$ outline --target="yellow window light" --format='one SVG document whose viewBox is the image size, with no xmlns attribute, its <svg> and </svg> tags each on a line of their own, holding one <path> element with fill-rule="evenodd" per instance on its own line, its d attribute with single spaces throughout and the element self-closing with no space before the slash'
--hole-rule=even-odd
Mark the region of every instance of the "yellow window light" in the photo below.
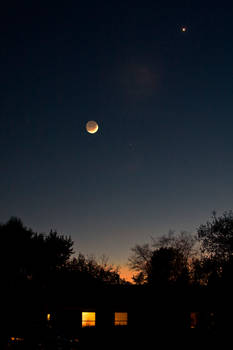
<svg viewBox="0 0 233 350">
<path fill-rule="evenodd" d="M 94 312 L 82 312 L 82 327 L 94 327 L 96 324 L 96 313 Z"/>
</svg>

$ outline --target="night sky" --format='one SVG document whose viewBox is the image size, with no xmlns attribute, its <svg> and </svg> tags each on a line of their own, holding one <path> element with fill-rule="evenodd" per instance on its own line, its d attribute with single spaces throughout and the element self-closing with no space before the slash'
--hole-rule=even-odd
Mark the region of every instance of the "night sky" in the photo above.
<svg viewBox="0 0 233 350">
<path fill-rule="evenodd" d="M 194 232 L 198 226 L 208 220 L 213 210 L 220 214 L 225 210 L 232 209 L 233 193 L 233 1 L 159 1 L 104 1 L 61 1 L 57 3 L 48 1 L 6 1 L 0 12 L 0 160 L 0 222 L 5 222 L 12 216 L 20 217 L 26 225 L 36 231 L 48 233 L 50 229 L 56 229 L 60 233 L 70 235 L 75 243 L 75 249 L 85 254 L 108 255 L 112 263 L 123 265 L 127 263 L 131 248 L 137 244 L 150 242 L 150 237 L 165 234 L 170 230 Z M 95 120 L 100 127 L 96 134 L 87 133 L 85 126 L 89 120 Z"/>
</svg>

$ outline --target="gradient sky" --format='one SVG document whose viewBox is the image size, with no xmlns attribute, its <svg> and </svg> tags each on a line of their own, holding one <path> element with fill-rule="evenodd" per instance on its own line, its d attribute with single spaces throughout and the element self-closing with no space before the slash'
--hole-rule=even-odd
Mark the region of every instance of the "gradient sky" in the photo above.
<svg viewBox="0 0 233 350">
<path fill-rule="evenodd" d="M 170 230 L 194 232 L 199 225 L 206 222 L 214 209 L 220 215 L 223 211 L 232 209 L 233 193 L 233 1 L 166 1 L 113 1 L 97 2 L 61 1 L 53 8 L 54 2 L 7 2 L 0 10 L 0 76 L 0 221 L 5 222 L 12 216 L 19 216 L 26 225 L 39 232 L 48 232 L 51 228 L 71 236 L 75 243 L 75 249 L 85 254 L 108 255 L 112 263 L 126 265 L 132 246 L 150 241 L 150 237 L 165 234 Z M 100 130 L 94 136 L 84 131 L 87 120 L 97 120 Z M 182 33 L 181 27 L 186 25 L 187 31 Z"/>
</svg>

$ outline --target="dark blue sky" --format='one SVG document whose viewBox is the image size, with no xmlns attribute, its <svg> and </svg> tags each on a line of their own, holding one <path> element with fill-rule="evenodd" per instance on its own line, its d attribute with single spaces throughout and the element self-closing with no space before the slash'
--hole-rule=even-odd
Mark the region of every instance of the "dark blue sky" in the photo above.
<svg viewBox="0 0 233 350">
<path fill-rule="evenodd" d="M 76 247 L 86 254 L 109 255 L 111 261 L 117 264 L 126 263 L 132 247 L 137 243 L 149 242 L 151 236 L 166 234 L 168 229 L 194 231 L 201 223 L 205 223 L 214 209 L 220 214 L 225 210 L 232 209 L 233 183 L 233 1 L 208 1 L 204 1 L 96 2 L 63 1 L 55 8 L 47 2 L 29 2 L 21 1 L 16 5 L 11 2 L 1 9 L 0 22 L 1 53 L 0 116 L 0 221 L 5 222 L 12 215 L 20 217 L 26 225 L 40 232 L 48 232 L 51 228 L 72 236 Z M 92 136 L 84 130 L 87 120 L 97 120 L 100 130 Z M 183 25 L 187 27 L 187 32 L 180 31 Z"/>
</svg>

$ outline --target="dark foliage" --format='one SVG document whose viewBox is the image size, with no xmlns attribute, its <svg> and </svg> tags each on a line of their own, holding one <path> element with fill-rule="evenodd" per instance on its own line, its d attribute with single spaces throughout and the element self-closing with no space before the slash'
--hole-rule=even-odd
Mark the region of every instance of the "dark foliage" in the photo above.
<svg viewBox="0 0 233 350">
<path fill-rule="evenodd" d="M 21 220 L 17 218 L 12 218 L 5 224 L 0 224 L 1 255 L 2 261 L 1 265 L 3 273 L 6 279 L 10 280 L 19 279 L 33 280 L 38 279 L 46 279 L 51 272 L 57 271 L 65 267 L 73 251 L 72 247 L 73 243 L 70 237 L 59 235 L 55 232 L 51 231 L 48 235 L 35 233 L 30 229 L 24 226 Z"/>
<path fill-rule="evenodd" d="M 121 279 L 117 268 L 112 265 L 108 264 L 107 259 L 103 256 L 101 262 L 98 263 L 94 257 L 86 257 L 80 253 L 71 259 L 73 252 L 73 242 L 70 236 L 59 235 L 56 231 L 51 230 L 49 234 L 36 233 L 24 226 L 20 219 L 12 217 L 7 223 L 0 225 L 1 253 L 1 267 L 5 282 L 11 285 L 17 281 L 32 281 L 42 286 L 48 286 L 55 283 L 64 280 L 81 285 L 97 283 L 118 284 L 126 282 Z"/>
<path fill-rule="evenodd" d="M 223 285 L 228 284 L 229 286 L 232 284 L 233 260 L 233 211 L 224 212 L 222 216 L 217 217 L 215 211 L 213 214 L 211 220 L 206 223 L 205 225 L 201 225 L 198 230 L 198 237 L 200 244 L 202 255 L 202 272 L 204 271 L 208 278 L 207 279 L 209 284 L 219 285 Z"/>
<path fill-rule="evenodd" d="M 151 259 L 150 270 L 148 277 L 148 283 L 155 285 L 159 287 L 164 287 L 169 285 L 180 284 L 184 284 L 188 282 L 188 269 L 186 265 L 186 262 L 184 258 L 182 253 L 177 249 L 170 247 L 171 248 L 163 247 L 165 248 L 160 248 L 154 251 Z"/>
<path fill-rule="evenodd" d="M 190 260 L 192 256 L 193 252 L 192 250 L 195 243 L 195 238 L 183 232 L 179 235 L 175 235 L 171 231 L 167 236 L 163 236 L 153 240 L 153 243 L 151 247 L 147 244 L 141 245 L 143 246 L 137 245 L 132 249 L 132 254 L 129 260 L 129 266 L 138 273 L 134 277 L 135 284 L 140 284 L 147 283 L 152 285 L 163 286 L 174 284 L 187 284 L 191 278 L 191 265 Z"/>
</svg>

